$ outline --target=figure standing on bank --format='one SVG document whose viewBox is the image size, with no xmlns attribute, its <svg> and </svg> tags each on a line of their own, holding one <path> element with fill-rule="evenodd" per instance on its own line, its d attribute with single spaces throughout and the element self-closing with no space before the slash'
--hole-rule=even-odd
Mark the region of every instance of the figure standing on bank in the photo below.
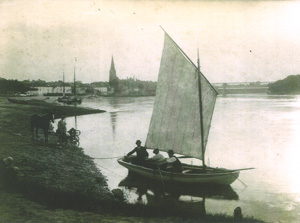
<svg viewBox="0 0 300 223">
<path fill-rule="evenodd" d="M 66 143 L 66 138 L 67 140 L 66 135 L 67 129 L 65 119 L 63 116 L 60 121 L 58 123 L 58 127 L 57 132 L 59 136 L 59 143 Z"/>
</svg>

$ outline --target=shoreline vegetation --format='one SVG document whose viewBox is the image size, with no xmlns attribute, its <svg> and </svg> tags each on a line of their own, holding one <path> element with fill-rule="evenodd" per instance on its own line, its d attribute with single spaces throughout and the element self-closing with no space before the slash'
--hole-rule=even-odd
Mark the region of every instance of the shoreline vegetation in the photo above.
<svg viewBox="0 0 300 223">
<path fill-rule="evenodd" d="M 286 79 L 279 80 L 271 84 L 269 84 L 269 90 L 271 94 L 300 94 L 300 76 L 299 74 L 297 75 L 291 75 L 285 78 Z"/>
<path fill-rule="evenodd" d="M 1 159 L 11 156 L 14 160 L 14 165 L 20 169 L 18 177 L 9 179 L 0 179 L 0 222 L 238 222 L 232 216 L 208 214 L 204 216 L 199 214 L 186 216 L 181 212 L 176 212 L 168 207 L 151 207 L 141 204 L 128 204 L 123 196 L 116 196 L 107 186 L 106 178 L 96 166 L 92 158 L 84 154 L 83 148 L 70 145 L 57 145 L 58 139 L 54 134 L 49 135 L 49 143 L 45 144 L 43 134 L 39 133 L 40 139 L 32 141 L 29 123 L 30 116 L 34 114 L 42 114 L 51 111 L 55 113 L 55 118 L 100 113 L 106 111 L 79 107 L 64 106 L 39 100 L 29 100 L 25 102 L 20 99 L 11 104 L 5 97 L 0 97 L 0 139 L 1 143 L 0 154 Z M 241 222 L 263 222 L 252 218 L 245 217 Z"/>
</svg>

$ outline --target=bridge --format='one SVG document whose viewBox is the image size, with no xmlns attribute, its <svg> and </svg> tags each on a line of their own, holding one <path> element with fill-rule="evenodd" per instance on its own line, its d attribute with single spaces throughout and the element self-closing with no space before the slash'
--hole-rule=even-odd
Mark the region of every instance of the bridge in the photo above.
<svg viewBox="0 0 300 223">
<path fill-rule="evenodd" d="M 268 93 L 268 85 L 273 82 L 262 82 L 256 81 L 258 82 L 239 82 L 219 83 L 214 83 L 212 84 L 215 88 L 220 94 L 251 94 L 264 93 Z"/>
</svg>

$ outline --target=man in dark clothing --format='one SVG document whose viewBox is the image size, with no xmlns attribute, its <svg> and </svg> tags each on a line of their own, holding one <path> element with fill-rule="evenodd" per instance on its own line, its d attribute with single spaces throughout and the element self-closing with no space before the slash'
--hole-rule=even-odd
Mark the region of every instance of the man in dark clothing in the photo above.
<svg viewBox="0 0 300 223">
<path fill-rule="evenodd" d="M 133 157 L 132 163 L 137 165 L 141 165 L 145 164 L 145 162 L 149 155 L 145 147 L 141 146 L 141 142 L 142 141 L 138 140 L 136 142 L 137 147 L 136 147 L 130 152 L 125 156 L 129 156 L 136 152 L 136 156 L 137 155 L 134 159 Z"/>
<path fill-rule="evenodd" d="M 59 143 L 66 143 L 67 139 L 66 134 L 67 129 L 66 126 L 65 118 L 63 116 L 60 121 L 58 123 L 58 127 L 57 132 L 59 136 Z"/>
<path fill-rule="evenodd" d="M 182 165 L 180 161 L 174 154 L 173 150 L 170 150 L 168 151 L 169 159 L 165 160 L 167 161 L 167 165 L 166 169 L 167 171 L 181 173 L 182 171 Z"/>
</svg>

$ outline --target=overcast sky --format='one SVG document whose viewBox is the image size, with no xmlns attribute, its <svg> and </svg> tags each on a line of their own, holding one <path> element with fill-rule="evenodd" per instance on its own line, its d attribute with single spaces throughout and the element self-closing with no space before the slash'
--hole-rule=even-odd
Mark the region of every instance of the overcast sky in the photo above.
<svg viewBox="0 0 300 223">
<path fill-rule="evenodd" d="M 161 25 L 196 64 L 197 48 L 199 48 L 202 73 L 213 83 L 228 82 L 271 81 L 281 79 L 293 74 L 300 74 L 300 2 L 294 1 L 161 1 L 104 1 L 82 0 L 25 0 L 18 1 L 10 0 L 6 1 L 0 0 L 0 77 L 11 79 L 42 79 L 48 81 L 62 80 L 63 69 L 66 76 L 66 81 L 71 81 L 73 77 L 73 69 L 75 64 L 77 79 L 85 83 L 100 81 L 107 81 L 112 56 L 113 54 L 118 77 L 122 79 L 133 77 L 143 80 L 157 80 L 163 44 L 164 33 L 160 27 Z"/>
</svg>

